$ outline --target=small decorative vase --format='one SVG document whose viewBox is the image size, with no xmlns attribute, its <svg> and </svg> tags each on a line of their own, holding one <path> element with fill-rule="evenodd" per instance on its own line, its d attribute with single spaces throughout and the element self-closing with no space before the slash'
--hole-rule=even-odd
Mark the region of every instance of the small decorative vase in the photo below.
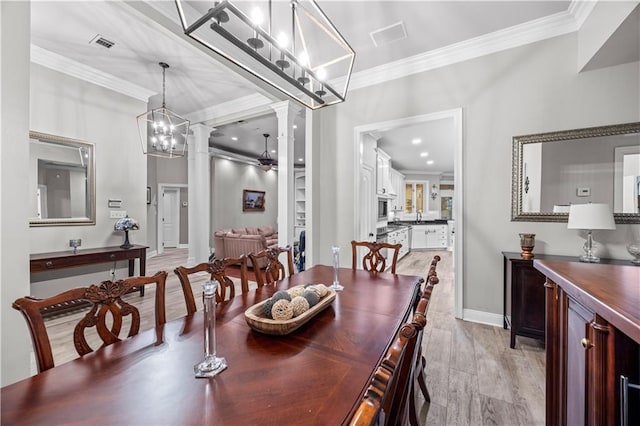
<svg viewBox="0 0 640 426">
<path fill-rule="evenodd" d="M 532 252 L 535 245 L 535 234 L 527 233 L 520 233 L 520 243 L 522 251 L 520 256 L 524 259 L 532 259 L 534 256 Z"/>
<path fill-rule="evenodd" d="M 640 243 L 632 243 L 627 246 L 627 250 L 634 258 L 631 262 L 636 265 L 640 266 Z"/>
<path fill-rule="evenodd" d="M 203 284 L 204 308 L 204 347 L 205 359 L 194 367 L 195 378 L 200 378 L 213 377 L 222 371 L 227 368 L 227 364 L 226 359 L 216 355 L 216 345 L 215 322 L 216 321 L 215 308 L 216 302 L 215 295 L 218 283 L 214 281 L 205 281 Z"/>
<path fill-rule="evenodd" d="M 339 283 L 338 273 L 339 267 L 339 257 L 340 247 L 336 246 L 332 246 L 333 260 L 334 275 L 333 282 L 331 288 L 336 291 L 340 291 L 345 288 Z"/>
</svg>

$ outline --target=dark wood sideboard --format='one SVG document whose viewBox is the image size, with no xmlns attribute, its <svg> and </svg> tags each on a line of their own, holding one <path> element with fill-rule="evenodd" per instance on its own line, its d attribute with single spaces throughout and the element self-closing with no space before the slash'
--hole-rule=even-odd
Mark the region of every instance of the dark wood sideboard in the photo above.
<svg viewBox="0 0 640 426">
<path fill-rule="evenodd" d="M 135 272 L 135 259 L 139 259 L 139 275 L 144 276 L 146 272 L 146 252 L 147 246 L 139 245 L 134 245 L 128 249 L 119 248 L 119 246 L 85 249 L 79 250 L 75 253 L 71 251 L 53 252 L 33 254 L 30 255 L 30 273 L 37 273 L 61 269 L 128 260 L 128 275 L 133 276 Z M 55 307 L 48 310 L 47 314 L 78 307 L 81 303 L 68 305 L 63 307 Z M 139 289 L 141 297 L 144 295 L 144 286 Z"/>
<path fill-rule="evenodd" d="M 640 267 L 630 265 L 594 264 L 536 259 L 533 266 L 545 275 L 546 313 L 546 425 L 640 425 L 640 389 L 628 388 L 626 404 L 621 391 L 621 376 L 626 376 L 631 384 L 640 384 Z"/>
<path fill-rule="evenodd" d="M 573 262 L 579 262 L 578 256 L 564 256 L 541 254 L 536 254 L 533 259 L 524 259 L 519 252 L 502 252 L 503 256 L 503 325 L 505 329 L 510 328 L 510 348 L 515 348 L 516 336 L 523 336 L 545 341 L 545 294 L 544 289 L 545 275 L 534 268 L 534 259 Z M 628 261 L 609 259 L 601 259 L 602 264 L 629 264 Z"/>
</svg>

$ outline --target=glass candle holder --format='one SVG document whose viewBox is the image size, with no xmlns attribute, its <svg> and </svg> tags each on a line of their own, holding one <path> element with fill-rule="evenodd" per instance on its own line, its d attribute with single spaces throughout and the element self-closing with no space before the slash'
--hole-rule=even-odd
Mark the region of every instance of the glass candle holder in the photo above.
<svg viewBox="0 0 640 426">
<path fill-rule="evenodd" d="M 522 251 L 520 256 L 524 259 L 530 259 L 534 257 L 532 251 L 535 245 L 535 234 L 525 233 L 520 233 L 520 243 Z"/>
<path fill-rule="evenodd" d="M 205 357 L 203 361 L 194 366 L 194 371 L 197 378 L 213 377 L 228 367 L 225 359 L 216 355 L 216 334 L 215 327 L 216 317 L 215 312 L 216 300 L 215 295 L 218 284 L 216 281 L 205 281 L 203 284 L 204 308 L 204 349 Z"/>
<path fill-rule="evenodd" d="M 333 282 L 331 288 L 336 291 L 342 291 L 344 288 L 339 282 L 338 272 L 339 268 L 339 257 L 340 247 L 334 245 L 333 247 L 332 245 L 333 263 L 334 275 Z"/>
</svg>

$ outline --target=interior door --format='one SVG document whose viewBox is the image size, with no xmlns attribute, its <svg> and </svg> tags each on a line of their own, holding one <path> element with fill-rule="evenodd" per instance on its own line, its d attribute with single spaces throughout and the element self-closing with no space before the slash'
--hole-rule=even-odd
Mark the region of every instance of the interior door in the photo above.
<svg viewBox="0 0 640 426">
<path fill-rule="evenodd" d="M 179 189 L 175 188 L 165 188 L 163 194 L 163 217 L 161 218 L 163 230 L 163 239 L 162 244 L 164 248 L 174 248 L 178 247 L 179 237 Z"/>
</svg>

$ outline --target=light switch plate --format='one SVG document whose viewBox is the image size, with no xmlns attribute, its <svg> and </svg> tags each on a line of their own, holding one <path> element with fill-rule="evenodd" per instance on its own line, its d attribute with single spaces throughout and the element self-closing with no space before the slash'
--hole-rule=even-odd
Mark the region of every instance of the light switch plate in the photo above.
<svg viewBox="0 0 640 426">
<path fill-rule="evenodd" d="M 581 188 L 577 188 L 577 196 L 579 197 L 583 197 L 590 196 L 590 188 L 586 187 L 579 187 Z"/>
<path fill-rule="evenodd" d="M 123 218 L 127 215 L 126 211 L 120 210 L 110 210 L 110 218 L 115 219 Z"/>
</svg>

